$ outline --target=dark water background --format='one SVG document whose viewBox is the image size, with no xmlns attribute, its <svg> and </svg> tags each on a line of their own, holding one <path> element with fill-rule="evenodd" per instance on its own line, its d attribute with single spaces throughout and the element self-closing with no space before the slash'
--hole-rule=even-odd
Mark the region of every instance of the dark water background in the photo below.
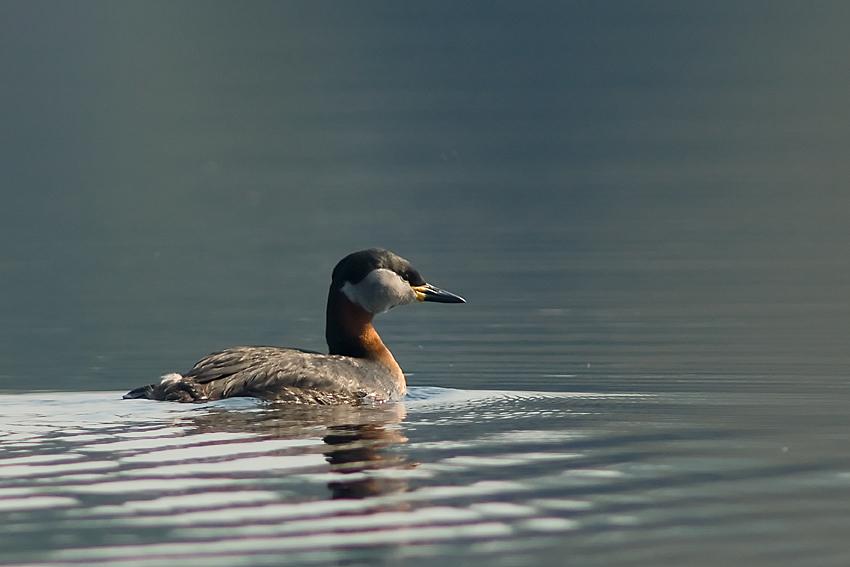
<svg viewBox="0 0 850 567">
<path fill-rule="evenodd" d="M 392 3 L 6 2 L 0 4 L 0 489 L 0 563 L 278 564 L 284 561 L 315 564 L 846 565 L 850 560 L 850 417 L 850 223 L 850 44 L 845 3 L 715 2 L 706 5 L 659 2 Z M 278 344 L 322 351 L 325 296 L 331 268 L 345 253 L 383 245 L 412 261 L 432 283 L 467 297 L 467 306 L 419 305 L 382 315 L 377 327 L 407 373 L 414 396 L 402 404 L 355 410 L 285 410 L 245 402 L 193 407 L 117 401 L 118 394 L 169 371 L 181 371 L 212 350 L 236 344 Z"/>
</svg>

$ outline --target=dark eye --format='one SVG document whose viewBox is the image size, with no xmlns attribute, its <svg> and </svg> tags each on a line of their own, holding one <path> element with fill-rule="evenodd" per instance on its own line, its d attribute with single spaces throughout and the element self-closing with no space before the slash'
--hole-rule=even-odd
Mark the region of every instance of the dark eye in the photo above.
<svg viewBox="0 0 850 567">
<path fill-rule="evenodd" d="M 407 270 L 402 275 L 403 279 L 411 286 L 419 286 L 424 284 L 425 282 L 419 272 L 415 270 Z"/>
</svg>

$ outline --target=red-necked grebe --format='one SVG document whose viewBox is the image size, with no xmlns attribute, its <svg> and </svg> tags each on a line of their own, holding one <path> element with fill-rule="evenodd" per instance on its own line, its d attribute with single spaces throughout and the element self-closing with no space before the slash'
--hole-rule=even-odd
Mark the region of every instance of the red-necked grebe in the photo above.
<svg viewBox="0 0 850 567">
<path fill-rule="evenodd" d="M 373 317 L 394 307 L 421 301 L 465 303 L 463 298 L 430 285 L 409 262 L 389 251 L 376 248 L 353 253 L 342 259 L 333 270 L 326 311 L 326 335 L 329 351 L 328 355 L 286 348 L 266 347 L 233 347 L 212 354 L 201 360 L 186 374 L 168 373 L 158 383 L 134 389 L 123 397 L 185 402 L 200 402 L 238 396 L 256 397 L 267 400 L 325 404 L 338 403 L 358 403 L 364 400 L 385 401 L 402 397 L 407 389 L 404 374 L 372 325 Z"/>
</svg>

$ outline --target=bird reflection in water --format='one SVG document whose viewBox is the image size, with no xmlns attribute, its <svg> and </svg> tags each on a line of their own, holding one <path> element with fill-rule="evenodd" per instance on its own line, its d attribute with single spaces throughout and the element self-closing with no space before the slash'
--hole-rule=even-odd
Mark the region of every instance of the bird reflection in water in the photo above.
<svg viewBox="0 0 850 567">
<path fill-rule="evenodd" d="M 335 478 L 327 484 L 333 498 L 361 498 L 402 492 L 408 489 L 407 481 L 394 475 L 380 474 L 381 470 L 414 468 L 418 463 L 410 463 L 404 453 L 390 450 L 393 446 L 405 443 L 408 439 L 400 432 L 400 424 L 407 414 L 402 402 L 381 404 L 347 405 L 330 405 L 324 406 L 303 404 L 263 403 L 260 407 L 249 409 L 210 408 L 209 412 L 193 418 L 192 423 L 200 432 L 250 432 L 266 438 L 289 439 L 321 438 L 328 447 L 323 452 Z"/>
<path fill-rule="evenodd" d="M 407 438 L 398 431 L 374 424 L 348 424 L 329 427 L 330 432 L 323 437 L 323 441 L 332 448 L 324 453 L 331 466 L 331 470 L 347 476 L 337 481 L 333 481 L 328 484 L 334 498 L 358 498 L 402 492 L 407 489 L 407 483 L 402 479 L 369 474 L 370 470 L 410 468 L 416 465 L 408 463 L 405 456 L 399 453 L 386 454 L 385 449 L 394 444 L 407 442 Z"/>
</svg>

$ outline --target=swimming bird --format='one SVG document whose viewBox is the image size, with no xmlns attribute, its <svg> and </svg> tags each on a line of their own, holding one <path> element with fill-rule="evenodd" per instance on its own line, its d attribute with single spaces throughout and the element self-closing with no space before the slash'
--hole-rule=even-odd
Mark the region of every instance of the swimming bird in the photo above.
<svg viewBox="0 0 850 567">
<path fill-rule="evenodd" d="M 210 354 L 198 362 L 184 375 L 173 373 L 163 375 L 158 383 L 137 388 L 124 395 L 125 399 L 143 398 L 162 401 L 201 402 L 232 397 L 254 397 L 266 400 L 321 404 L 354 404 L 366 401 L 383 402 L 399 398 L 406 393 L 405 377 L 400 367 L 372 325 L 374 316 L 394 307 L 418 302 L 466 303 L 462 297 L 430 285 L 408 261 L 387 250 L 374 248 L 350 254 L 341 260 L 333 270 L 327 305 L 325 334 L 330 354 L 276 347 L 234 347 Z"/>
</svg>

